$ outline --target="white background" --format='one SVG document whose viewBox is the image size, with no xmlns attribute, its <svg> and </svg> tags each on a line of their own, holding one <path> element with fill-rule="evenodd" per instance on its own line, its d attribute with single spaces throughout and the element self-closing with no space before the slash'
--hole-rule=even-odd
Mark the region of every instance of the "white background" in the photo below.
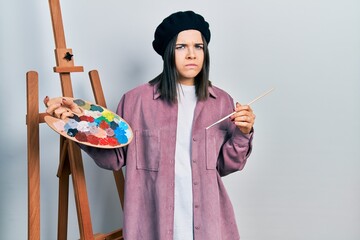
<svg viewBox="0 0 360 240">
<path fill-rule="evenodd" d="M 277 90 L 252 106 L 257 116 L 253 153 L 244 170 L 223 178 L 234 206 L 242 240 L 356 240 L 360 239 L 360 94 L 360 2 L 356 0 L 301 0 L 210 1 L 110 1 L 61 0 L 67 47 L 73 49 L 75 65 L 84 66 L 86 72 L 72 74 L 75 97 L 93 101 L 87 72 L 93 69 L 99 70 L 108 107 L 113 110 L 124 92 L 155 77 L 161 71 L 162 59 L 152 50 L 153 31 L 164 17 L 175 11 L 192 9 L 204 15 L 211 27 L 212 37 L 210 44 L 211 64 L 210 77 L 214 84 L 226 90 L 239 102 L 245 103 L 273 86 Z M 26 72 L 33 69 L 39 73 L 39 102 L 43 112 L 42 98 L 48 95 L 52 97 L 61 95 L 59 77 L 51 70 L 55 66 L 54 43 L 48 1 L 0 0 L 0 109 L 1 142 L 0 147 L 0 239 L 27 239 L 27 150 L 25 117 L 26 111 Z M 122 226 L 122 214 L 111 172 L 98 168 L 90 158 L 83 156 L 94 232 L 107 232 Z M 40 128 L 41 138 L 41 239 L 56 239 L 58 181 L 56 176 L 59 154 L 58 135 L 43 123 Z M 70 188 L 69 227 L 69 239 L 78 239 L 79 235 L 73 194 Z"/>
</svg>

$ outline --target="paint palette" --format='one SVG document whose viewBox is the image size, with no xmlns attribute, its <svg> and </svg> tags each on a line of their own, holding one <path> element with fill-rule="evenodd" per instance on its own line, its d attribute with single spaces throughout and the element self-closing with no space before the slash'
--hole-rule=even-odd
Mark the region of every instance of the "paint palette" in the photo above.
<svg viewBox="0 0 360 240">
<path fill-rule="evenodd" d="M 74 114 L 74 116 L 65 119 L 61 119 L 50 116 L 45 116 L 45 122 L 55 131 L 65 137 L 74 141 L 90 146 L 101 148 L 115 148 L 122 147 L 130 143 L 133 137 L 133 133 L 131 128 L 127 122 L 119 116 L 103 107 L 80 99 L 73 98 L 74 103 L 78 105 L 81 110 L 81 114 Z"/>
</svg>

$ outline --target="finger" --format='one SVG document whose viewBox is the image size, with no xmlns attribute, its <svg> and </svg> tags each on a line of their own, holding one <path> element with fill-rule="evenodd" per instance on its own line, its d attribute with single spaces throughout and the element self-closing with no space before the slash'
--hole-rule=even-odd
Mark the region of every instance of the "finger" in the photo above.
<svg viewBox="0 0 360 240">
<path fill-rule="evenodd" d="M 50 97 L 46 96 L 43 101 L 45 105 L 45 107 L 48 107 L 47 103 L 49 102 L 49 98 Z"/>
<path fill-rule="evenodd" d="M 63 113 L 62 112 L 61 119 L 65 120 L 63 119 L 67 118 L 72 117 L 74 116 L 73 111 L 72 113 L 69 109 L 69 111 L 67 111 Z"/>
<path fill-rule="evenodd" d="M 72 99 L 63 98 L 62 100 L 63 104 L 69 108 L 72 112 L 80 114 L 82 112 L 80 107 L 75 103 L 74 103 Z"/>
<path fill-rule="evenodd" d="M 246 122 L 253 123 L 255 120 L 256 115 L 251 112 L 246 111 L 242 111 L 233 115 L 235 115 L 235 116 L 233 120 L 236 121 L 242 122 Z"/>
<path fill-rule="evenodd" d="M 248 118 L 254 118 L 254 114 L 251 112 L 247 110 L 241 110 L 235 113 L 231 116 L 231 120 L 235 120 L 237 119 L 239 121 L 247 121 Z"/>
<path fill-rule="evenodd" d="M 237 109 L 240 111 L 245 111 L 252 112 L 252 108 L 248 105 L 242 105 Z"/>
<path fill-rule="evenodd" d="M 56 109 L 55 109 L 53 113 L 53 117 L 54 116 L 58 118 L 62 118 L 63 119 L 62 115 L 67 112 L 68 112 L 68 109 L 63 107 L 61 107 Z"/>
<path fill-rule="evenodd" d="M 235 113 L 234 113 L 230 116 L 230 120 L 233 121 L 235 121 L 233 120 L 237 117 L 239 117 L 239 112 L 241 109 L 241 104 L 238 102 L 236 102 L 234 110 Z"/>
<path fill-rule="evenodd" d="M 47 101 L 47 106 L 50 106 L 54 104 L 61 103 L 61 99 L 63 99 L 61 97 L 58 97 L 54 98 L 48 98 Z"/>
<path fill-rule="evenodd" d="M 244 127 L 250 127 L 253 125 L 251 123 L 243 121 L 236 121 L 233 123 L 237 126 Z"/>
<path fill-rule="evenodd" d="M 235 118 L 234 121 L 237 122 L 249 123 L 253 122 L 252 118 L 249 116 L 242 116 Z"/>
<path fill-rule="evenodd" d="M 241 122 L 236 122 L 235 124 L 242 132 L 246 133 L 250 132 L 253 126 L 251 123 Z"/>
<path fill-rule="evenodd" d="M 237 112 L 241 110 L 242 109 L 242 105 L 238 102 L 236 102 L 234 111 L 238 111 Z"/>
<path fill-rule="evenodd" d="M 238 111 L 242 111 L 243 110 L 252 112 L 252 110 L 250 106 L 248 105 L 241 105 L 240 103 L 236 102 L 236 106 L 234 110 L 238 112 Z"/>
<path fill-rule="evenodd" d="M 49 104 L 49 101 L 48 103 L 48 109 L 47 107 L 46 111 L 48 114 L 53 115 L 55 110 L 61 107 L 63 105 L 60 103 Z"/>
</svg>

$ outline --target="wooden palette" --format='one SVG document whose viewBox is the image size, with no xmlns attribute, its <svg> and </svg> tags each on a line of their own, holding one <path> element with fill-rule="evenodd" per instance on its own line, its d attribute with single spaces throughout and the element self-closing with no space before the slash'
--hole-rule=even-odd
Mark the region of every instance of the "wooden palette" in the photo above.
<svg viewBox="0 0 360 240">
<path fill-rule="evenodd" d="M 45 122 L 55 131 L 65 137 L 72 140 L 89 146 L 101 148 L 116 148 L 126 146 L 132 141 L 133 135 L 132 129 L 126 121 L 116 114 L 101 106 L 79 99 L 73 98 L 74 103 L 78 105 L 82 112 L 81 114 L 74 114 L 74 116 L 65 119 L 61 119 L 50 116 L 45 116 Z"/>
</svg>

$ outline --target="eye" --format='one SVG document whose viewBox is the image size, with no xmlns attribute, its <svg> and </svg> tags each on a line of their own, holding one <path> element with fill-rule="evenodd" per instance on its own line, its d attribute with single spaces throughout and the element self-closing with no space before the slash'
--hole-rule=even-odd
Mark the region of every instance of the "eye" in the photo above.
<svg viewBox="0 0 360 240">
<path fill-rule="evenodd" d="M 178 50 L 183 49 L 185 48 L 185 45 L 183 44 L 177 44 L 175 47 L 175 49 L 180 49 Z"/>
<path fill-rule="evenodd" d="M 202 44 L 195 44 L 195 48 L 198 49 L 203 50 L 204 49 L 204 45 Z"/>
</svg>

